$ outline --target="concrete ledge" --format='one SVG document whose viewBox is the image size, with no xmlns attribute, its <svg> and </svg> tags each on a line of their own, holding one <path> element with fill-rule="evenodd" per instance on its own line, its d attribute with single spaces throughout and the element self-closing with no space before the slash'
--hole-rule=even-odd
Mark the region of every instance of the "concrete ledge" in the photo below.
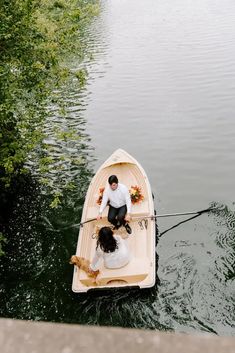
<svg viewBox="0 0 235 353">
<path fill-rule="evenodd" d="M 110 327 L 78 326 L 80 325 L 50 323 L 42 322 L 21 321 L 8 319 L 0 319 L 0 353 L 7 353 L 84 353 L 92 352 L 99 353 L 109 352 L 116 353 L 124 352 L 133 353 L 146 353 L 150 352 L 159 353 L 227 353 L 235 353 L 235 338 L 231 337 L 220 337 L 213 335 L 206 334 L 193 336 L 184 334 L 165 333 L 157 331 L 151 331 L 132 329 L 126 329 Z"/>
</svg>

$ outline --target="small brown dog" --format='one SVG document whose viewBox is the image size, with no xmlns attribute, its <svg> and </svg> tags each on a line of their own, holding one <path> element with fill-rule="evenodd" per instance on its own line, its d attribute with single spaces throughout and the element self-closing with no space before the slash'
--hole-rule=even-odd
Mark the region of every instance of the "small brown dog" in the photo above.
<svg viewBox="0 0 235 353">
<path fill-rule="evenodd" d="M 99 273 L 99 270 L 95 271 L 90 271 L 90 261 L 86 259 L 83 257 L 79 257 L 75 255 L 73 255 L 72 257 L 71 255 L 70 262 L 68 263 L 75 265 L 79 268 L 87 273 L 89 277 L 93 277 L 95 280 Z"/>
</svg>

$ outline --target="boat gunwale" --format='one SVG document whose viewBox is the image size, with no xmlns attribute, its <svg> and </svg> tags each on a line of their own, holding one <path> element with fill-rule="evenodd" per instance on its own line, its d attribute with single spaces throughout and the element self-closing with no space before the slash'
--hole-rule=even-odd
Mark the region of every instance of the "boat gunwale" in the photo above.
<svg viewBox="0 0 235 353">
<path fill-rule="evenodd" d="M 87 214 L 89 198 L 90 193 L 93 187 L 93 185 L 99 174 L 103 169 L 112 167 L 117 164 L 132 164 L 138 167 L 140 172 L 143 177 L 146 187 L 148 195 L 147 196 L 149 203 L 149 210 L 150 216 L 154 214 L 154 206 L 153 197 L 150 184 L 147 176 L 143 168 L 139 162 L 122 149 L 118 149 L 99 167 L 92 179 L 90 183 L 87 191 L 82 214 L 82 222 L 84 222 Z M 90 291 L 113 289 L 132 288 L 137 287 L 141 289 L 151 288 L 155 285 L 156 279 L 156 262 L 155 249 L 156 243 L 155 238 L 156 230 L 154 225 L 152 232 L 153 232 L 152 237 L 152 253 L 151 258 L 153 269 L 150 283 L 145 285 L 141 286 L 141 282 L 136 282 L 132 284 L 127 282 L 127 283 L 122 285 L 116 286 L 115 285 L 111 286 L 106 285 L 102 286 L 86 287 L 75 289 L 75 273 L 77 269 L 74 268 L 72 291 L 76 293 L 82 293 Z M 112 157 L 121 152 L 129 160 L 121 161 L 114 161 L 114 163 L 109 163 Z M 79 231 L 77 245 L 76 254 L 79 254 L 79 246 L 82 241 L 83 227 L 81 227 Z M 151 271 L 147 274 L 149 275 Z"/>
</svg>

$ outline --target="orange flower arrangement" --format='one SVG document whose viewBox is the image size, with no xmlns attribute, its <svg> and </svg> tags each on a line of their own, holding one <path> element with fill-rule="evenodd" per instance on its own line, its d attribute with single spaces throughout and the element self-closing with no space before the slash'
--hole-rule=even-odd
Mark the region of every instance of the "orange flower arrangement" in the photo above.
<svg viewBox="0 0 235 353">
<path fill-rule="evenodd" d="M 141 190 L 141 187 L 140 187 L 136 185 L 135 186 L 131 186 L 131 189 L 129 190 L 131 198 L 132 205 L 133 204 L 139 203 L 144 199 L 144 195 L 143 197 Z"/>
<path fill-rule="evenodd" d="M 100 189 L 99 187 L 99 194 L 98 198 L 96 202 L 98 205 L 101 205 L 102 200 L 103 196 L 103 193 L 105 189 L 105 187 L 101 187 Z"/>
<path fill-rule="evenodd" d="M 136 185 L 135 186 L 131 186 L 131 189 L 129 191 L 131 199 L 132 204 L 140 203 L 144 198 L 143 194 L 142 196 L 141 188 Z M 99 187 L 99 194 L 98 198 L 96 202 L 99 205 L 101 205 L 102 200 L 105 187 L 101 187 L 100 189 Z"/>
</svg>

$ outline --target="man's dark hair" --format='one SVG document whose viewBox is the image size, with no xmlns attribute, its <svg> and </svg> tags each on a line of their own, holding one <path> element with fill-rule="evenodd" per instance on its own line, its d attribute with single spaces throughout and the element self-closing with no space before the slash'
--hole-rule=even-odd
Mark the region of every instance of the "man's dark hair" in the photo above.
<svg viewBox="0 0 235 353">
<path fill-rule="evenodd" d="M 111 186 L 114 182 L 115 183 L 117 184 L 118 183 L 118 179 L 116 175 L 111 175 L 108 180 L 108 181 Z"/>
</svg>

